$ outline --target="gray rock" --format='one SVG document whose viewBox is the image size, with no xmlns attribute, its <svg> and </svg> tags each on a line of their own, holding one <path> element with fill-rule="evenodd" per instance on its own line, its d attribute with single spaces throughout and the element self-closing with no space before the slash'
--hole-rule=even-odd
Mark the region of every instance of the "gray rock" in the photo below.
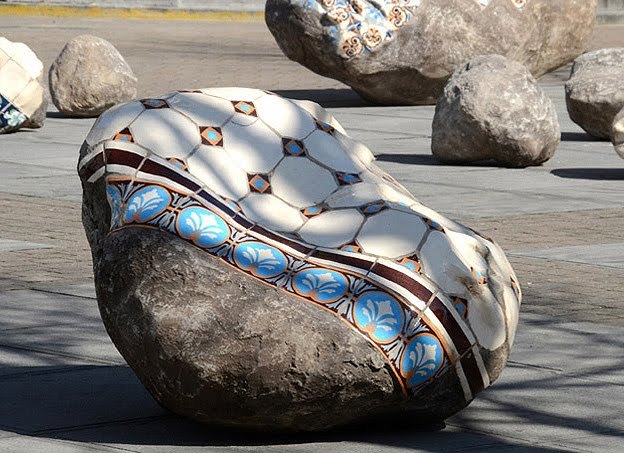
<svg viewBox="0 0 624 453">
<path fill-rule="evenodd" d="M 463 163 L 493 159 L 506 166 L 521 167 L 541 164 L 552 157 L 560 141 L 560 128 L 554 104 L 540 88 L 535 79 L 524 66 L 497 55 L 476 57 L 454 73 L 450 79 L 437 103 L 432 129 L 432 153 L 439 160 L 450 163 Z"/>
<path fill-rule="evenodd" d="M 398 2 L 387 0 L 373 2 L 365 0 L 267 0 L 265 15 L 266 23 L 286 56 L 319 74 L 339 80 L 351 86 L 365 99 L 382 104 L 433 104 L 441 93 L 448 78 L 457 67 L 475 56 L 487 54 L 499 54 L 524 64 L 537 77 L 573 60 L 584 50 L 594 25 L 597 0 L 466 0 L 410 1 Z"/>
<path fill-rule="evenodd" d="M 620 157 L 624 158 L 624 107 L 615 118 L 613 122 L 611 135 L 614 146 L 616 151 Z"/>
<path fill-rule="evenodd" d="M 96 117 L 113 105 L 133 99 L 137 92 L 137 80 L 126 61 L 113 45 L 104 39 L 89 35 L 81 35 L 70 40 L 65 46 L 51 67 L 49 73 L 50 94 L 55 105 L 59 111 L 69 116 L 82 117 Z"/>
<path fill-rule="evenodd" d="M 584 54 L 575 60 L 569 81 L 565 84 L 567 109 L 571 119 L 589 134 L 595 137 L 603 139 L 610 139 L 612 123 L 616 115 L 624 106 L 624 48 L 612 48 L 608 49 L 602 49 Z"/>
</svg>

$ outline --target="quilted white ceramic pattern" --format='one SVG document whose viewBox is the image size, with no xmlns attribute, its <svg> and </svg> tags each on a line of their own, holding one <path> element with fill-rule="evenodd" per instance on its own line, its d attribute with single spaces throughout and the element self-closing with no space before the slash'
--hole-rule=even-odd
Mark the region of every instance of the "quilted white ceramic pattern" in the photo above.
<svg viewBox="0 0 624 453">
<path fill-rule="evenodd" d="M 165 98 L 140 100 L 108 111 L 99 118 L 88 137 L 89 151 L 80 164 L 80 174 L 91 182 L 106 177 L 113 229 L 147 226 L 176 234 L 247 274 L 335 313 L 337 318 L 362 334 L 383 354 L 407 394 L 416 394 L 427 383 L 452 369 L 459 376 L 467 400 L 491 383 L 480 351 L 511 347 L 521 296 L 517 281 L 502 251 L 493 242 L 421 205 L 399 184 L 372 163 L 373 155 L 365 146 L 350 139 L 332 116 L 314 103 L 287 100 L 271 93 L 250 89 L 222 88 L 187 91 Z"/>
<path fill-rule="evenodd" d="M 0 36 L 0 133 L 16 130 L 43 105 L 45 93 L 44 88 L 38 80 L 42 75 L 43 65 L 29 47 L 22 43 L 14 43 Z"/>
</svg>

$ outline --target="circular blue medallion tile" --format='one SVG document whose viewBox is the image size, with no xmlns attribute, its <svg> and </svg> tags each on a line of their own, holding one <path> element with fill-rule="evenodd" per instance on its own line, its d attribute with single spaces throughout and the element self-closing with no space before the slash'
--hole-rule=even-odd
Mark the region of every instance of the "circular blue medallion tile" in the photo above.
<svg viewBox="0 0 624 453">
<path fill-rule="evenodd" d="M 430 379 L 438 370 L 442 364 L 443 360 L 443 354 L 442 345 L 436 337 L 430 334 L 420 334 L 413 338 L 407 346 L 403 354 L 400 365 L 402 374 L 406 379 L 408 386 L 413 387 L 424 383 Z"/>
<path fill-rule="evenodd" d="M 276 276 L 285 271 L 287 266 L 287 260 L 283 253 L 277 249 L 262 243 L 253 241 L 254 242 L 245 242 L 237 245 L 234 251 L 234 258 L 237 265 L 242 269 L 247 271 L 260 278 L 268 278 Z"/>
<path fill-rule="evenodd" d="M 126 205 L 124 215 L 124 223 L 143 223 L 148 221 L 160 214 L 168 207 L 172 199 L 170 193 L 165 189 L 159 186 L 152 186 L 150 185 L 139 190 L 130 196 L 129 200 Z"/>
<path fill-rule="evenodd" d="M 365 293 L 356 300 L 354 308 L 354 317 L 358 328 L 366 333 L 375 341 L 379 343 L 388 343 L 395 340 L 400 334 L 402 330 L 404 322 L 404 314 L 401 306 L 396 299 L 386 293 L 377 291 L 374 291 Z"/>
<path fill-rule="evenodd" d="M 211 248 L 222 244 L 230 237 L 230 230 L 224 220 L 209 210 L 202 207 L 189 207 L 180 212 L 176 221 L 176 229 L 181 238 L 193 241 L 197 245 L 204 248 Z"/>
<path fill-rule="evenodd" d="M 293 285 L 296 292 L 302 296 L 309 297 L 317 302 L 324 303 L 330 303 L 336 301 L 346 294 L 348 290 L 348 282 L 345 276 L 340 273 L 330 270 L 318 268 L 307 269 L 297 273 L 293 279 Z"/>
</svg>

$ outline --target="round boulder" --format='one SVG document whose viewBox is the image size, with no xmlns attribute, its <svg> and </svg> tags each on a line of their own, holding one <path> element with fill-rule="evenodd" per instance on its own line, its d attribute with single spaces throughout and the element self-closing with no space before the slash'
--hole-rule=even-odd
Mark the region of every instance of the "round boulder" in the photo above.
<svg viewBox="0 0 624 453">
<path fill-rule="evenodd" d="M 49 73 L 50 94 L 53 102 L 60 112 L 68 116 L 79 117 L 96 117 L 112 106 L 135 98 L 137 91 L 137 79 L 132 70 L 123 57 L 111 43 L 101 38 L 89 35 L 81 35 L 70 40 L 65 46 L 51 67 Z"/>
<path fill-rule="evenodd" d="M 540 88 L 536 80 L 523 65 L 497 55 L 489 55 L 475 58 L 456 71 L 451 77 L 437 103 L 432 128 L 432 153 L 438 159 L 447 163 L 465 163 L 487 160 L 494 160 L 508 167 L 523 167 L 542 164 L 553 156 L 560 142 L 560 127 L 553 102 Z"/>
<path fill-rule="evenodd" d="M 505 365 L 515 334 L 521 295 L 516 278 L 502 250 L 491 240 L 420 205 L 402 186 L 372 163 L 374 157 L 368 148 L 348 137 L 335 119 L 316 104 L 291 101 L 264 91 L 241 88 L 219 88 L 183 91 L 117 106 L 103 114 L 95 123 L 81 151 L 79 170 L 83 186 L 83 222 L 93 253 L 96 290 L 102 319 L 112 340 L 147 389 L 166 408 L 205 423 L 264 430 L 319 430 L 357 422 L 417 424 L 438 422 L 460 410 L 497 378 Z"/>
<path fill-rule="evenodd" d="M 616 115 L 624 106 L 624 48 L 611 48 L 609 49 L 602 49 L 587 53 L 576 59 L 572 68 L 570 78 L 565 84 L 567 109 L 571 119 L 588 133 L 594 137 L 607 140 L 611 138 L 611 126 Z"/>
<path fill-rule="evenodd" d="M 43 64 L 29 47 L 22 43 L 14 43 L 0 36 L 0 133 L 14 131 L 20 128 L 41 128 L 44 122 L 48 103 L 43 81 Z"/>
<path fill-rule="evenodd" d="M 620 112 L 615 118 L 612 127 L 612 132 L 611 134 L 613 143 L 616 151 L 620 157 L 624 158 L 624 107 Z"/>
<path fill-rule="evenodd" d="M 537 77 L 571 61 L 585 50 L 595 20 L 597 0 L 376 0 L 267 0 L 264 19 L 278 44 L 287 57 L 324 76 L 336 79 L 350 86 L 364 98 L 374 103 L 406 105 L 433 104 L 440 95 L 448 78 L 459 65 L 479 55 L 499 54 L 524 64 Z"/>
</svg>

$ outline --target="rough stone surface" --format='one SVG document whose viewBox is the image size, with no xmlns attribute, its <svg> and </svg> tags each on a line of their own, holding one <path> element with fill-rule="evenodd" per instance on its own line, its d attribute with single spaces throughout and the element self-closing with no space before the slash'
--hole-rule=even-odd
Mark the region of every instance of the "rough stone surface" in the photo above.
<svg viewBox="0 0 624 453">
<path fill-rule="evenodd" d="M 43 81 L 43 65 L 34 52 L 25 44 L 12 42 L 0 36 L 0 133 L 11 132 L 21 128 L 41 128 L 45 120 L 48 102 Z"/>
<path fill-rule="evenodd" d="M 416 0 L 371 2 L 366 0 L 268 0 L 265 13 L 266 23 L 286 56 L 319 74 L 339 80 L 351 86 L 365 99 L 382 104 L 433 104 L 441 93 L 447 79 L 457 67 L 475 56 L 486 54 L 500 54 L 524 64 L 537 77 L 572 60 L 585 50 L 595 19 L 597 0 L 496 0 L 492 1 L 460 0 L 420 1 Z"/>
<path fill-rule="evenodd" d="M 513 343 L 521 295 L 515 275 L 501 249 L 489 239 L 424 207 L 391 177 L 372 164 L 372 152 L 339 131 L 344 130 L 328 112 L 310 102 L 295 103 L 268 92 L 242 88 L 217 88 L 177 92 L 113 107 L 96 121 L 81 151 L 79 170 L 83 185 L 83 222 L 93 257 L 97 295 L 103 321 L 116 346 L 150 392 L 164 407 L 206 423 L 257 429 L 319 430 L 345 424 L 370 422 L 420 424 L 440 421 L 461 409 L 501 374 Z M 162 128 L 158 140 L 153 141 L 152 124 Z"/>
<path fill-rule="evenodd" d="M 69 41 L 65 46 L 51 67 L 49 73 L 49 80 L 50 92 L 52 100 L 59 111 L 69 116 L 84 117 L 96 117 L 113 105 L 133 99 L 137 92 L 137 80 L 128 64 L 123 57 L 111 43 L 101 38 L 89 35 L 81 35 Z"/>
<path fill-rule="evenodd" d="M 560 129 L 554 104 L 538 85 L 534 78 L 523 65 L 497 55 L 476 57 L 455 72 L 450 79 L 437 103 L 432 128 L 432 153 L 440 161 L 452 163 L 464 163 L 492 159 L 506 166 L 515 167 L 525 167 L 531 165 L 539 165 L 551 158 L 560 142 Z"/>
<path fill-rule="evenodd" d="M 619 114 L 615 118 L 612 127 L 612 141 L 615 147 L 616 151 L 620 157 L 624 158 L 624 109 L 622 109 Z"/>
<path fill-rule="evenodd" d="M 624 106 L 624 48 L 612 48 L 608 49 L 602 49 L 587 53 L 576 59 L 572 68 L 569 81 L 565 84 L 567 109 L 571 119 L 592 136 L 603 139 L 611 139 L 611 129 L 615 116 Z"/>
</svg>

